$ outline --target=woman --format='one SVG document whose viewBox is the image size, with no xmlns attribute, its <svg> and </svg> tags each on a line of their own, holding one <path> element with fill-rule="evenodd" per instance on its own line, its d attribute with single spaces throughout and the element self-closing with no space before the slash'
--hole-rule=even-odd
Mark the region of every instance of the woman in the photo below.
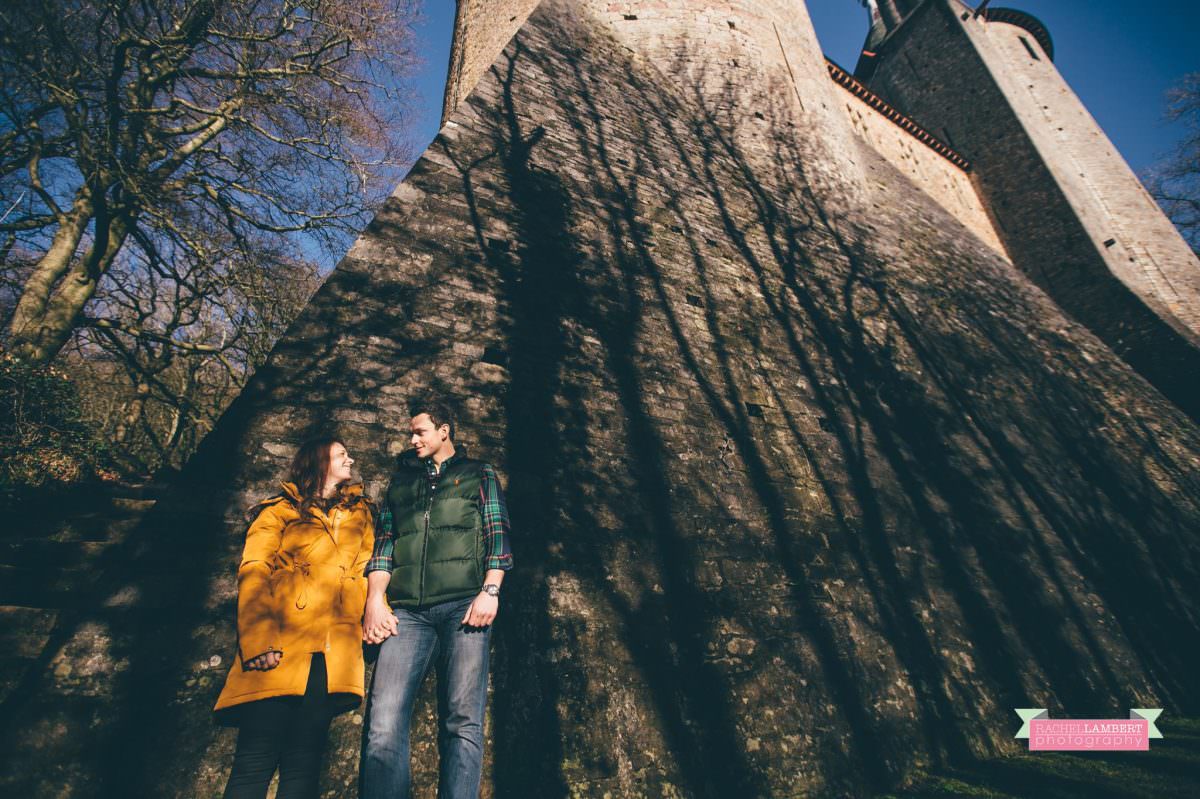
<svg viewBox="0 0 1200 799">
<path fill-rule="evenodd" d="M 374 543 L 373 509 L 360 484 L 350 485 L 352 459 L 339 439 L 324 436 L 304 443 L 295 456 L 283 492 L 255 506 L 258 513 L 248 531 L 238 575 L 238 653 L 215 708 L 220 717 L 231 717 L 240 727 L 233 768 L 224 793 L 225 799 L 263 798 L 276 767 L 280 770 L 278 798 L 317 797 L 320 766 L 330 723 L 336 714 L 359 705 L 365 689 L 361 623 L 366 595 L 365 567 Z"/>
</svg>

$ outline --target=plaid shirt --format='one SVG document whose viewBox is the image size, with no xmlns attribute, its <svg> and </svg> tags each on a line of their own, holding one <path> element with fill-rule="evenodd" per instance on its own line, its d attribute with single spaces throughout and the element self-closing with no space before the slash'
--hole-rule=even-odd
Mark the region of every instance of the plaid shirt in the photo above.
<svg viewBox="0 0 1200 799">
<path fill-rule="evenodd" d="M 482 521 L 484 550 L 487 554 L 485 569 L 509 570 L 512 566 L 512 556 L 510 546 L 510 525 L 504 498 L 498 477 L 491 465 L 484 463 L 482 467 L 482 476 L 480 488 L 480 506 Z M 373 553 L 365 568 L 365 574 L 382 570 L 390 572 L 393 568 L 393 557 L 395 533 L 390 505 L 386 500 L 382 504 L 376 527 Z M 423 461 L 430 477 L 436 476 L 440 470 L 431 457 Z M 442 463 L 442 467 L 461 456 L 456 454 Z"/>
</svg>

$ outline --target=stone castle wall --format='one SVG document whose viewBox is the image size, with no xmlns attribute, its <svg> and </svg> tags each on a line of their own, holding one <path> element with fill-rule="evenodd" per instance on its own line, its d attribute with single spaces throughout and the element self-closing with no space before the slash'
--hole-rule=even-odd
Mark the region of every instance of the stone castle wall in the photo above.
<svg viewBox="0 0 1200 799">
<path fill-rule="evenodd" d="M 926 144 L 857 94 L 847 89 L 845 97 L 845 109 L 854 131 L 866 145 L 883 157 L 895 170 L 901 173 L 918 188 L 927 194 L 990 247 L 1003 255 L 1004 248 L 966 168 Z M 875 179 L 877 188 L 886 193 L 894 174 L 890 171 L 881 176 L 868 172 Z"/>
<path fill-rule="evenodd" d="M 829 85 L 826 63 L 804 5 L 796 0 L 721 0 L 697 3 L 690 0 L 659 0 L 636 2 L 589 1 L 583 5 L 634 53 L 659 65 L 682 87 L 710 98 L 709 106 L 733 134 L 748 137 L 748 152 L 761 151 L 769 115 L 798 114 L 829 149 L 826 158 L 808 166 L 843 191 L 852 191 L 867 180 L 851 147 L 850 130 L 899 168 L 911 180 L 1000 253 L 1004 251 L 967 175 L 863 103 L 845 102 L 845 95 Z M 464 0 L 459 6 L 445 109 L 449 111 L 481 76 L 535 4 L 527 0 L 498 3 Z"/>
<path fill-rule="evenodd" d="M 772 124 L 804 130 L 827 147 L 827 156 L 806 166 L 818 183 L 827 188 L 829 199 L 858 191 L 864 178 L 850 152 L 854 148 L 850 123 L 840 106 L 837 89 L 830 83 L 823 56 L 804 3 L 795 0 L 644 0 L 620 3 L 613 0 L 580 0 L 579 4 L 637 59 L 658 69 L 683 92 L 691 93 L 749 154 L 770 158 Z M 469 86 L 487 67 L 483 66 L 504 40 L 490 30 L 474 44 L 463 44 L 463 51 L 473 53 L 473 66 L 464 69 L 458 85 Z M 457 36 L 490 25 L 498 16 L 490 3 L 462 3 L 456 25 Z M 515 20 L 532 3 L 505 3 Z M 446 95 L 462 96 L 463 89 L 455 88 Z"/>
</svg>

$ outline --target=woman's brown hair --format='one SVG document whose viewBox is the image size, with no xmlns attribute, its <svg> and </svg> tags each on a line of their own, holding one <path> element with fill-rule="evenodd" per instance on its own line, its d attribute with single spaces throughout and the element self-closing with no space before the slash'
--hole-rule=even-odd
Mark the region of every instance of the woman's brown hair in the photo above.
<svg viewBox="0 0 1200 799">
<path fill-rule="evenodd" d="M 305 441 L 295 454 L 289 472 L 288 480 L 295 485 L 301 498 L 299 509 L 302 516 L 308 515 L 309 509 L 320 497 L 330 465 L 330 450 L 336 444 L 346 445 L 339 437 L 332 435 L 321 435 Z"/>
</svg>

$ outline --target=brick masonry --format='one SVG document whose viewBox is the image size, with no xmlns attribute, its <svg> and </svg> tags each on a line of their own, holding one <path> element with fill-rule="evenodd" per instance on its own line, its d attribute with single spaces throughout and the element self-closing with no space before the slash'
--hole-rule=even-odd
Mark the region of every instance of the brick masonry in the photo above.
<svg viewBox="0 0 1200 799">
<path fill-rule="evenodd" d="M 516 558 L 496 630 L 485 797 L 866 796 L 947 761 L 1016 751 L 1014 707 L 1047 706 L 1053 715 L 1120 715 L 1133 706 L 1200 712 L 1200 684 L 1186 657 L 1200 646 L 1196 530 L 1200 524 L 1200 429 L 992 247 L 855 134 L 799 4 L 704 4 L 711 13 L 683 15 L 681 3 L 593 3 L 545 0 L 470 87 L 439 135 L 218 425 L 174 487 L 105 568 L 104 589 L 57 623 L 45 673 L 31 675 L 5 710 L 0 787 L 15 795 L 219 796 L 234 739 L 208 715 L 233 648 L 234 575 L 248 503 L 269 493 L 301 439 L 332 424 L 343 433 L 373 496 L 405 443 L 406 398 L 433 388 L 460 407 L 460 441 L 502 471 L 514 522 Z M 325 796 L 354 796 L 362 716 L 338 719 L 322 788 Z M 433 797 L 436 773 L 432 697 L 427 690 L 414 730 L 417 797 Z"/>
<path fill-rule="evenodd" d="M 854 131 L 866 145 L 884 158 L 892 169 L 876 178 L 880 187 L 886 189 L 888 181 L 894 181 L 894 171 L 899 171 L 917 188 L 934 200 L 979 238 L 999 253 L 1005 254 L 1004 248 L 984 205 L 971 180 L 969 163 L 948 148 L 943 152 L 928 143 L 891 117 L 900 113 L 894 109 L 886 106 L 887 113 L 870 101 L 878 98 L 863 94 L 866 88 L 851 79 L 845 94 L 845 109 Z M 935 145 L 945 145 L 938 140 Z"/>
</svg>

